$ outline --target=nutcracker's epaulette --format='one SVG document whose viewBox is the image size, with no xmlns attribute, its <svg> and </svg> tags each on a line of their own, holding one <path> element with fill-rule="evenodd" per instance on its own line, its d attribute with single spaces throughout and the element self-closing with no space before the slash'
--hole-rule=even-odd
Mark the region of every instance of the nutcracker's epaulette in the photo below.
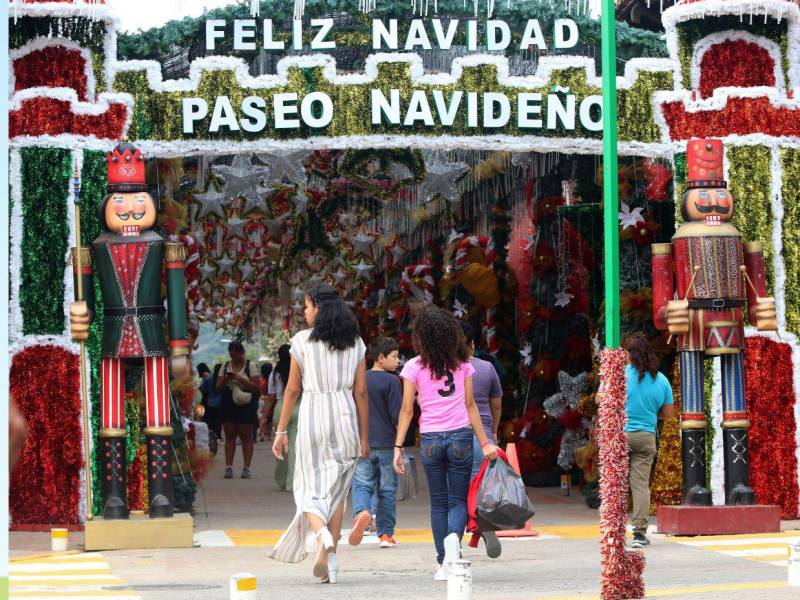
<svg viewBox="0 0 800 600">
<path fill-rule="evenodd" d="M 674 240 L 692 237 L 741 237 L 741 233 L 730 223 L 722 223 L 718 225 L 707 225 L 702 222 L 688 222 L 681 225 L 671 239 Z"/>
</svg>

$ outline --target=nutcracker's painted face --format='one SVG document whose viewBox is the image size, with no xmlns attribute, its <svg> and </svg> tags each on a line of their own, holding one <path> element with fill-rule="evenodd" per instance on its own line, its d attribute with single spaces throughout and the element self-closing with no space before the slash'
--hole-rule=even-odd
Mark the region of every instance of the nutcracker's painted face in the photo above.
<svg viewBox="0 0 800 600">
<path fill-rule="evenodd" d="M 733 216 L 734 202 L 732 194 L 724 188 L 694 188 L 686 191 L 683 196 L 682 213 L 685 221 L 704 222 L 709 225 L 714 225 L 731 221 Z"/>
<path fill-rule="evenodd" d="M 137 235 L 141 232 L 152 228 L 156 221 L 156 208 L 152 197 L 145 191 L 138 192 L 114 192 L 109 195 L 106 201 L 104 213 L 106 228 L 110 231 L 124 234 Z"/>
</svg>

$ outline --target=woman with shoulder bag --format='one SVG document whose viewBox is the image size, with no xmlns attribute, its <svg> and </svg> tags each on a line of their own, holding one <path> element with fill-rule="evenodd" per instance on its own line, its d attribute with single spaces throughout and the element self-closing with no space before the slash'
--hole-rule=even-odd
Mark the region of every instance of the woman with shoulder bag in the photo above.
<svg viewBox="0 0 800 600">
<path fill-rule="evenodd" d="M 225 455 L 226 465 L 224 478 L 233 478 L 233 462 L 235 455 L 237 437 L 241 439 L 244 467 L 241 474 L 241 478 L 252 478 L 250 467 L 253 455 L 253 424 L 257 416 L 259 392 L 260 391 L 258 369 L 245 358 L 245 351 L 241 342 L 234 340 L 228 346 L 230 360 L 224 364 L 217 378 L 215 388 L 221 397 L 221 417 L 225 440 Z"/>
</svg>

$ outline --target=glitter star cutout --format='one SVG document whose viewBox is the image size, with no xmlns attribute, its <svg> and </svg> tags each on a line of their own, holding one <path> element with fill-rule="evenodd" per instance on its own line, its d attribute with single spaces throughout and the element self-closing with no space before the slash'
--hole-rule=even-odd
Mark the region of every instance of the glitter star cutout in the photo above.
<svg viewBox="0 0 800 600">
<path fill-rule="evenodd" d="M 237 198 L 254 198 L 265 195 L 268 190 L 262 185 L 262 179 L 265 174 L 265 169 L 257 165 L 253 165 L 250 158 L 244 155 L 238 155 L 234 157 L 231 165 L 216 165 L 211 167 L 212 172 L 217 176 L 223 179 L 224 183 L 223 193 L 225 201 L 231 201 Z"/>
<path fill-rule="evenodd" d="M 398 264 L 402 261 L 406 254 L 406 250 L 404 250 L 400 243 L 396 242 L 394 245 L 389 248 L 389 253 L 391 254 L 394 264 Z"/>
<path fill-rule="evenodd" d="M 241 275 L 242 281 L 251 281 L 255 270 L 255 268 L 248 259 L 238 265 L 238 269 Z"/>
<path fill-rule="evenodd" d="M 469 167 L 462 163 L 448 163 L 444 164 L 433 164 L 429 166 L 426 180 L 421 183 L 419 187 L 419 196 L 423 203 L 428 203 L 438 196 L 442 197 L 452 205 L 459 202 L 460 198 L 457 186 L 457 180 L 467 172 L 469 171 Z"/>
<path fill-rule="evenodd" d="M 235 264 L 237 262 L 226 253 L 222 257 L 217 260 L 219 271 L 218 273 L 220 277 L 225 274 L 232 276 L 233 274 L 233 267 Z"/>
<path fill-rule="evenodd" d="M 268 169 L 268 173 L 265 178 L 266 185 L 270 187 L 284 183 L 295 184 L 299 185 L 306 183 L 306 176 L 304 164 L 311 152 L 307 150 L 290 152 L 278 152 L 257 155 L 258 160 L 266 165 Z"/>
<path fill-rule="evenodd" d="M 452 244 L 454 242 L 459 240 L 464 237 L 464 235 L 456 230 L 455 229 L 451 229 L 451 231 L 448 237 L 448 242 L 447 240 L 448 245 Z"/>
<path fill-rule="evenodd" d="M 245 239 L 244 226 L 248 221 L 240 219 L 237 215 L 233 215 L 227 220 L 226 227 L 226 238 L 229 240 L 234 238 Z"/>
<path fill-rule="evenodd" d="M 558 376 L 559 387 L 560 391 L 546 399 L 543 406 L 547 414 L 555 418 L 559 418 L 566 412 L 567 408 L 574 410 L 576 409 L 581 396 L 588 391 L 588 376 L 585 372 L 573 377 L 563 371 L 559 371 Z"/>
<path fill-rule="evenodd" d="M 233 280 L 228 280 L 223 286 L 226 296 L 234 296 L 238 290 L 239 284 Z"/>
<path fill-rule="evenodd" d="M 350 275 L 339 268 L 333 275 L 335 285 L 340 286 L 344 284 L 349 276 Z"/>
<path fill-rule="evenodd" d="M 204 229 L 198 229 L 192 232 L 192 236 L 195 240 L 199 246 L 204 246 L 206 242 L 207 234 Z"/>
<path fill-rule="evenodd" d="M 372 236 L 364 233 L 360 233 L 350 238 L 350 240 L 353 245 L 353 257 L 363 256 L 368 257 L 372 257 L 372 246 L 376 239 Z"/>
<path fill-rule="evenodd" d="M 216 271 L 216 267 L 207 260 L 206 260 L 197 268 L 200 272 L 202 280 L 209 280 L 212 276 L 215 271 Z"/>
<path fill-rule="evenodd" d="M 235 309 L 240 309 L 244 308 L 245 305 L 247 300 L 246 297 L 242 296 L 240 297 L 239 297 L 234 301 L 233 305 Z"/>
<path fill-rule="evenodd" d="M 368 264 L 364 263 L 363 258 L 359 264 L 355 266 L 356 272 L 356 279 L 362 279 L 369 280 L 371 271 L 375 266 Z"/>
<path fill-rule="evenodd" d="M 206 192 L 193 194 L 194 200 L 200 204 L 196 219 L 201 220 L 212 214 L 217 215 L 220 219 L 225 217 L 222 205 L 224 194 L 216 191 L 212 183 L 210 184 Z"/>
</svg>

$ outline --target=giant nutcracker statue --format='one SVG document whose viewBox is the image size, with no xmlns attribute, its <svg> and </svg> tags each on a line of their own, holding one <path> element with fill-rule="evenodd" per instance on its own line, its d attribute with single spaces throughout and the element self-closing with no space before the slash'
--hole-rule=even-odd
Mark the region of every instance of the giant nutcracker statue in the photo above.
<svg viewBox="0 0 800 600">
<path fill-rule="evenodd" d="M 109 192 L 99 209 L 99 221 L 104 231 L 93 243 L 93 250 L 83 246 L 78 258 L 73 248 L 73 264 L 81 264 L 82 289 L 86 292 L 86 302 L 75 302 L 71 307 L 72 336 L 75 341 L 86 341 L 93 307 L 91 258 L 100 281 L 104 304 L 101 379 L 101 424 L 98 453 L 105 500 L 103 514 L 106 519 L 128 519 L 126 473 L 125 376 L 126 364 L 143 362 L 147 421 L 145 430 L 147 453 L 149 512 L 151 518 L 172 517 L 172 497 L 170 397 L 167 357 L 171 355 L 173 370 L 184 371 L 187 367 L 187 347 L 184 273 L 186 254 L 183 244 L 167 242 L 152 229 L 156 221 L 157 205 L 147 190 L 145 179 L 145 162 L 141 151 L 129 143 L 122 143 L 107 155 Z M 169 334 L 170 340 L 168 350 L 163 329 L 164 309 L 161 294 L 162 270 L 166 265 Z"/>
<path fill-rule="evenodd" d="M 746 307 L 750 323 L 760 330 L 776 330 L 775 301 L 766 296 L 765 270 L 762 241 L 743 242 L 741 234 L 731 223 L 735 202 L 723 179 L 723 146 L 720 140 L 693 139 L 687 145 L 688 182 L 681 206 L 683 221 L 669 244 L 653 244 L 653 303 L 655 324 L 661 330 L 667 329 L 676 340 L 680 358 L 682 413 L 681 417 L 684 505 L 711 505 L 712 497 L 706 485 L 705 447 L 706 427 L 703 380 L 704 358 L 718 356 L 721 362 L 725 483 L 725 502 L 730 505 L 750 505 L 756 502 L 748 477 L 748 421 L 744 391 L 743 366 L 743 315 Z"/>
</svg>

